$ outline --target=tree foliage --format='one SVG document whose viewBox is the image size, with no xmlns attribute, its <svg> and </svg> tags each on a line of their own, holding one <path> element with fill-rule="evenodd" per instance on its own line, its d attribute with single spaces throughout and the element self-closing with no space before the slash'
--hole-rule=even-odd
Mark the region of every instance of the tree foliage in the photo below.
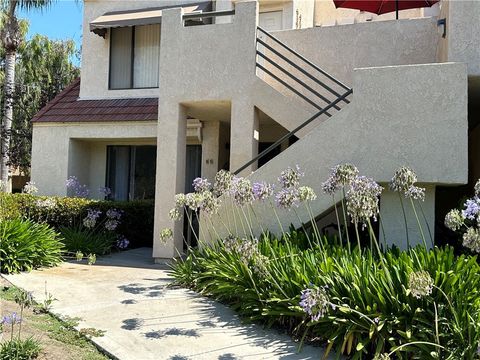
<svg viewBox="0 0 480 360">
<path fill-rule="evenodd" d="M 11 141 L 9 158 L 11 166 L 18 168 L 25 173 L 29 173 L 31 148 L 32 128 L 30 121 L 35 114 L 76 78 L 79 76 L 79 69 L 71 60 L 79 55 L 73 40 L 53 40 L 41 35 L 36 35 L 28 41 L 23 41 L 18 49 L 16 64 L 16 71 L 14 97 L 14 113 L 11 134 Z M 4 65 L 5 53 L 3 48 L 0 53 L 0 80 L 4 83 Z M 3 86 L 1 90 L 1 99 L 4 99 Z"/>
</svg>

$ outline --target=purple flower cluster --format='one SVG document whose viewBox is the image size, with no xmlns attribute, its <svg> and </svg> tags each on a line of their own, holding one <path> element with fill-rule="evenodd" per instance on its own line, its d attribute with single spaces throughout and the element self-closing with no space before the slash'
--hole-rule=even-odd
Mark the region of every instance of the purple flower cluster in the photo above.
<svg viewBox="0 0 480 360">
<path fill-rule="evenodd" d="M 346 202 L 347 212 L 351 217 L 353 223 L 362 223 L 365 225 L 372 217 L 376 222 L 379 211 L 379 196 L 384 189 L 372 179 L 364 176 L 359 176 L 351 182 L 349 190 L 346 195 Z"/>
<path fill-rule="evenodd" d="M 233 175 L 228 171 L 224 170 L 221 170 L 216 174 L 215 179 L 214 186 L 214 190 L 213 190 L 216 196 L 221 196 L 226 193 L 230 192 L 231 184 L 233 179 Z"/>
<path fill-rule="evenodd" d="M 116 242 L 116 246 L 120 249 L 124 250 L 125 249 L 129 246 L 129 241 L 125 236 L 121 235 L 120 234 Z"/>
<path fill-rule="evenodd" d="M 403 193 L 406 198 L 411 198 L 417 200 L 424 201 L 425 197 L 425 188 L 421 188 L 414 185 L 417 181 L 417 176 L 413 170 L 409 168 L 404 166 L 396 170 L 394 175 L 389 184 L 391 189 L 398 192 Z"/>
<path fill-rule="evenodd" d="M 216 196 L 215 197 L 211 191 L 208 191 L 201 193 L 200 210 L 206 213 L 207 214 L 215 214 L 217 213 L 220 206 L 220 200 Z"/>
<path fill-rule="evenodd" d="M 475 198 L 469 199 L 467 200 L 464 205 L 465 209 L 463 210 L 462 211 L 462 215 L 465 219 L 474 220 L 476 219 L 480 211 L 480 199 L 477 197 L 473 197 Z"/>
<path fill-rule="evenodd" d="M 66 181 L 66 186 L 68 190 L 71 190 L 76 197 L 88 197 L 89 193 L 89 190 L 87 186 L 81 184 L 76 176 L 70 176 Z"/>
<path fill-rule="evenodd" d="M 299 169 L 301 168 L 297 165 L 296 164 L 295 168 L 288 167 L 288 168 L 281 172 L 280 176 L 278 180 L 280 184 L 283 189 L 286 189 L 299 186 L 300 182 L 300 178 L 304 176 L 304 173 Z"/>
<path fill-rule="evenodd" d="M 98 192 L 106 198 L 108 198 L 112 193 L 111 189 L 108 187 L 99 187 Z"/>
<path fill-rule="evenodd" d="M 299 203 L 299 192 L 297 188 L 295 187 L 291 187 L 289 188 L 284 188 L 278 192 L 277 192 L 275 196 L 275 200 L 277 207 L 288 210 L 290 210 L 293 206 L 298 207 Z"/>
<path fill-rule="evenodd" d="M 102 212 L 98 210 L 92 209 L 88 209 L 87 211 L 87 215 L 83 220 L 83 225 L 87 228 L 91 229 L 95 227 L 96 224 L 99 217 L 101 216 Z"/>
<path fill-rule="evenodd" d="M 304 312 L 310 316 L 312 321 L 317 321 L 321 318 L 325 316 L 327 312 L 329 307 L 335 308 L 335 306 L 330 303 L 325 287 L 320 287 L 316 288 L 308 288 L 301 291 L 301 300 L 299 304 L 302 308 Z"/>
<path fill-rule="evenodd" d="M 265 182 L 257 182 L 255 183 L 254 183 L 252 188 L 253 190 L 253 195 L 256 200 L 264 201 L 273 195 L 274 190 L 275 186 L 273 184 L 269 184 Z"/>
<path fill-rule="evenodd" d="M 249 180 L 242 177 L 234 177 L 231 184 L 230 193 L 233 198 L 234 203 L 239 206 L 243 206 L 251 203 L 254 199 L 254 195 L 252 185 Z"/>
<path fill-rule="evenodd" d="M 106 215 L 107 219 L 104 226 L 109 231 L 113 231 L 117 228 L 120 223 L 120 219 L 122 215 L 122 211 L 114 208 L 110 208 L 112 209 L 107 210 Z"/>
<path fill-rule="evenodd" d="M 21 317 L 18 316 L 16 312 L 14 312 L 10 314 L 12 315 L 7 315 L 3 316 L 0 322 L 0 324 L 11 325 L 20 324 L 22 321 Z"/>
<path fill-rule="evenodd" d="M 211 187 L 211 183 L 205 178 L 198 177 L 194 179 L 193 184 L 193 185 L 195 192 L 199 193 L 207 191 L 209 191 Z"/>
<path fill-rule="evenodd" d="M 322 188 L 323 192 L 327 194 L 332 195 L 339 189 L 348 185 L 358 176 L 359 172 L 357 168 L 352 164 L 346 163 L 337 165 L 331 169 L 330 177 L 322 184 Z"/>
</svg>

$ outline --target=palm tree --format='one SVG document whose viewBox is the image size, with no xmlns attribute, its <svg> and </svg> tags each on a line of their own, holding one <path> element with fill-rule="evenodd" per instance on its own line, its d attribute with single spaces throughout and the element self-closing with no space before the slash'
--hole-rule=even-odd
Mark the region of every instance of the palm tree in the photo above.
<svg viewBox="0 0 480 360">
<path fill-rule="evenodd" d="M 10 137 L 11 128 L 13 117 L 13 110 L 15 83 L 15 70 L 16 54 L 22 38 L 19 23 L 16 14 L 16 10 L 25 10 L 40 9 L 48 7 L 55 0 L 0 0 L 2 17 L 2 28 L 0 32 L 0 40 L 5 53 L 5 69 L 3 109 L 4 111 L 2 122 L 1 135 L 1 148 L 0 175 L 1 185 L 6 186 L 5 190 L 9 191 L 9 161 Z"/>
</svg>

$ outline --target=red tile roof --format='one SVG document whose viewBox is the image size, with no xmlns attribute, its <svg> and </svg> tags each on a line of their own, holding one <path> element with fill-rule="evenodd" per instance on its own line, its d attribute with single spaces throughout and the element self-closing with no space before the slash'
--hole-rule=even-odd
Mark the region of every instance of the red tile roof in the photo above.
<svg viewBox="0 0 480 360">
<path fill-rule="evenodd" d="M 158 118 L 158 98 L 152 98 L 107 99 L 103 100 L 79 100 L 80 82 L 79 78 L 60 93 L 33 117 L 32 122 L 40 123 L 43 122 L 99 122 L 132 121 L 156 121 Z"/>
</svg>

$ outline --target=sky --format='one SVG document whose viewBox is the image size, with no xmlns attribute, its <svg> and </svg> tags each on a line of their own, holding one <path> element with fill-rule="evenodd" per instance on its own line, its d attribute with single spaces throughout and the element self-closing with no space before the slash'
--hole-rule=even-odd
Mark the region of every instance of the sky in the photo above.
<svg viewBox="0 0 480 360">
<path fill-rule="evenodd" d="M 40 11 L 36 10 L 32 10 L 28 12 L 20 11 L 17 17 L 29 20 L 29 31 L 27 35 L 27 39 L 38 33 L 53 39 L 63 40 L 64 39 L 73 39 L 76 43 L 77 49 L 81 49 L 82 27 L 83 3 L 81 0 L 76 1 L 72 0 L 57 0 L 48 8 Z M 78 59 L 74 59 L 78 66 Z"/>
</svg>

